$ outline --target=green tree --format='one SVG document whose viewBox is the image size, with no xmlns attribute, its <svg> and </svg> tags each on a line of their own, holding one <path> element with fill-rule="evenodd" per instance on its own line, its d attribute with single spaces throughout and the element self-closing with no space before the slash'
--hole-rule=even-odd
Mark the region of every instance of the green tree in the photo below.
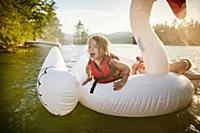
<svg viewBox="0 0 200 133">
<path fill-rule="evenodd" d="M 63 42 L 64 38 L 64 34 L 62 32 L 60 27 L 61 25 L 58 18 L 57 18 L 54 7 L 53 5 L 56 3 L 52 2 L 52 4 L 50 4 L 46 7 L 48 7 L 46 10 L 48 15 L 45 18 L 46 21 L 44 22 L 45 24 L 41 26 L 40 31 L 41 29 L 43 34 L 41 34 L 40 38 L 45 40 L 52 41 L 56 41 Z"/>
<path fill-rule="evenodd" d="M 75 26 L 75 33 L 73 43 L 76 44 L 85 44 L 89 35 L 88 30 L 89 29 L 86 29 L 84 25 L 81 21 L 80 19 L 79 21 Z"/>
<path fill-rule="evenodd" d="M 2 48 L 6 50 L 6 51 L 10 51 L 12 52 L 15 48 L 20 46 L 24 46 L 24 42 L 28 40 L 44 39 L 51 40 L 61 40 L 63 37 L 60 27 L 59 21 L 57 17 L 56 18 L 55 8 L 55 4 L 54 0 L 29 0 L 31 1 L 25 0 L 5 0 L 7 1 L 0 0 L 0 48 Z M 55 34 L 50 34 L 53 33 Z"/>
</svg>

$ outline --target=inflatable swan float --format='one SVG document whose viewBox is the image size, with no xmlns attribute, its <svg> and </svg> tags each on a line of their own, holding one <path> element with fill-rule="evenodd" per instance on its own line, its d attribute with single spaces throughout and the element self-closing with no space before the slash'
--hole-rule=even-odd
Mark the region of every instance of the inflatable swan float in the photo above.
<svg viewBox="0 0 200 133">
<path fill-rule="evenodd" d="M 60 51 L 57 47 L 52 48 L 43 64 L 38 77 L 37 88 L 37 92 L 43 106 L 51 113 L 57 115 L 64 115 L 70 113 L 77 105 L 78 101 L 87 107 L 101 113 L 117 116 L 134 117 L 156 116 L 169 113 L 186 108 L 190 104 L 192 97 L 193 85 L 184 75 L 177 75 L 168 71 L 168 59 L 164 48 L 161 42 L 152 29 L 149 20 L 150 13 L 154 0 L 133 0 L 131 4 L 130 16 L 133 33 L 142 52 L 144 59 L 147 73 L 130 76 L 125 86 L 120 91 L 113 91 L 113 83 L 101 84 L 98 82 L 93 93 L 90 93 L 90 89 L 94 81 L 90 81 L 87 85 L 83 86 L 79 84 L 86 79 L 85 67 L 89 58 L 87 54 L 84 54 L 74 65 L 70 71 L 67 70 L 65 63 Z M 121 61 L 127 63 L 132 64 L 133 60 L 122 58 Z"/>
</svg>

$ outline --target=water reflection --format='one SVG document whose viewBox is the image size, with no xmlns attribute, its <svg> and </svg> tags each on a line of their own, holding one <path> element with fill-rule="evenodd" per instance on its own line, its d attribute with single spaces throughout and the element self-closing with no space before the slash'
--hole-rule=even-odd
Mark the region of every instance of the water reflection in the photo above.
<svg viewBox="0 0 200 133">
<path fill-rule="evenodd" d="M 197 87 L 192 103 L 188 109 L 175 113 L 157 117 L 141 118 L 130 118 L 114 117 L 97 113 L 79 104 L 71 114 L 61 117 L 54 116 L 47 112 L 41 105 L 36 93 L 36 79 L 41 66 L 49 50 L 47 49 L 33 48 L 35 49 L 29 49 L 30 51 L 26 53 L 10 54 L 0 54 L 0 102 L 1 111 L 0 109 L 0 124 L 1 132 L 32 133 L 38 132 L 39 133 L 76 133 L 112 133 L 131 132 L 138 133 L 136 132 L 161 133 L 169 133 L 200 132 L 200 123 L 198 119 L 200 115 L 200 89 Z M 85 50 L 87 47 L 79 46 L 70 46 L 62 49 L 68 68 L 70 68 L 73 64 Z M 120 48 L 120 52 L 129 49 L 133 46 L 124 47 L 124 50 L 120 47 L 115 47 L 116 52 Z"/>
</svg>

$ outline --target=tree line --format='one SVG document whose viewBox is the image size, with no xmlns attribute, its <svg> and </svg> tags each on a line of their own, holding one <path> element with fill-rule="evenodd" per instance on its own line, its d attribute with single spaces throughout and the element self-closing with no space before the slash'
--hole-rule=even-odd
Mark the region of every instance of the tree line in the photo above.
<svg viewBox="0 0 200 133">
<path fill-rule="evenodd" d="M 161 40 L 164 44 L 172 45 L 176 44 L 183 45 L 200 45 L 200 36 L 199 38 L 200 32 L 200 23 L 199 21 L 191 20 L 184 20 L 180 22 L 178 22 L 175 18 L 174 21 L 170 24 L 169 24 L 166 22 L 165 22 L 161 24 L 154 25 L 153 27 L 156 33 Z"/>
<path fill-rule="evenodd" d="M 64 35 L 61 31 L 60 24 L 58 18 L 56 17 L 55 6 L 55 1 L 53 0 L 0 0 L 0 49 L 3 49 L 4 51 L 11 52 L 15 51 L 18 47 L 23 47 L 25 42 L 29 40 L 33 40 L 42 39 L 50 41 L 61 41 L 64 39 Z"/>
<path fill-rule="evenodd" d="M 200 23 L 199 21 L 191 20 L 184 20 L 180 22 L 175 19 L 174 19 L 172 23 L 170 24 L 169 24 L 166 22 L 159 24 L 153 25 L 153 28 L 155 32 L 164 44 L 169 45 L 200 45 L 200 36 L 199 38 L 200 32 Z M 80 20 L 75 26 L 75 31 L 73 44 L 85 44 L 86 41 L 89 35 L 88 29 L 86 29 L 84 25 Z M 117 43 L 131 43 L 136 44 L 135 39 L 131 34 L 127 34 L 112 36 L 107 36 L 112 42 Z"/>
<path fill-rule="evenodd" d="M 15 50 L 20 47 L 24 47 L 25 42 L 29 40 L 33 40 L 42 39 L 48 41 L 54 41 L 64 42 L 66 39 L 63 34 L 60 27 L 61 26 L 59 20 L 56 15 L 55 8 L 56 10 L 55 1 L 53 0 L 0 0 L 0 49 L 4 49 L 2 50 L 10 52 L 16 51 Z M 200 40 L 199 36 L 200 32 L 200 21 L 189 20 L 191 21 L 186 20 L 179 22 L 175 19 L 171 24 L 165 23 L 154 25 L 153 27 L 158 37 L 162 40 L 164 44 L 171 44 L 198 45 L 200 44 Z M 84 44 L 89 36 L 89 31 L 80 20 L 75 26 L 74 44 Z M 134 42 L 134 37 L 128 37 L 130 43 Z"/>
</svg>

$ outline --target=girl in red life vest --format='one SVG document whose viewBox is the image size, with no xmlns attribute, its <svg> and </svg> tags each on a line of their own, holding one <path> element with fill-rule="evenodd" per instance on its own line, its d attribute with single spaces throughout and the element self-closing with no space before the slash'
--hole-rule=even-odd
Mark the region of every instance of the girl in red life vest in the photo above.
<svg viewBox="0 0 200 133">
<path fill-rule="evenodd" d="M 113 85 L 114 89 L 117 90 L 121 89 L 126 83 L 130 73 L 130 68 L 126 65 L 120 62 L 117 57 L 109 52 L 109 42 L 105 37 L 98 35 L 96 35 L 88 39 L 87 44 L 89 45 L 88 48 L 88 52 L 90 56 L 90 58 L 86 67 L 86 72 L 88 76 L 87 79 L 81 84 L 83 85 L 87 84 L 93 77 L 98 83 L 107 83 L 115 81 Z"/>
</svg>

